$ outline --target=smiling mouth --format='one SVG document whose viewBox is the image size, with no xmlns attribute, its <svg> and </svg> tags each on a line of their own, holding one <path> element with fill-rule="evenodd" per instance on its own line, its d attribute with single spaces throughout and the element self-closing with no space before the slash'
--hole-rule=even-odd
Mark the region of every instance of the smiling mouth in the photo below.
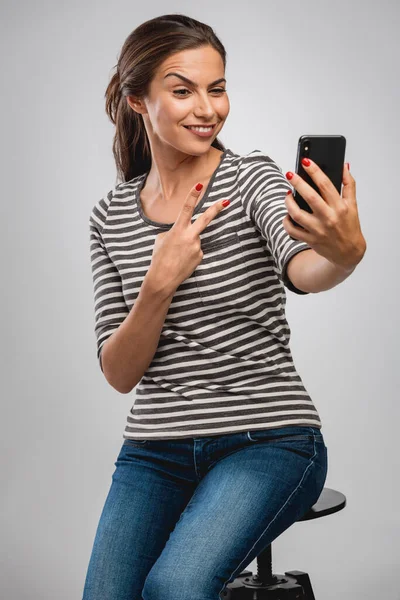
<svg viewBox="0 0 400 600">
<path fill-rule="evenodd" d="M 213 124 L 215 125 L 197 125 L 183 126 L 186 128 L 196 127 L 209 128 L 213 129 L 215 128 L 217 124 Z"/>
</svg>

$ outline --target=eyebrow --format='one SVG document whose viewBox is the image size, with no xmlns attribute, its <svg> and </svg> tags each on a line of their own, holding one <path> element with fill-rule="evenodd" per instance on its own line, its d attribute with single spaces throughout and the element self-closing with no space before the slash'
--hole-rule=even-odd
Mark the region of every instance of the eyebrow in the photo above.
<svg viewBox="0 0 400 600">
<path fill-rule="evenodd" d="M 175 76 L 181 79 L 185 82 L 192 85 L 196 88 L 199 88 L 198 84 L 192 81 L 186 77 L 177 73 L 173 72 L 169 72 L 164 78 L 164 79 L 169 76 Z M 222 82 L 226 83 L 226 79 L 224 78 L 220 78 L 209 84 L 209 86 L 212 86 Z"/>
</svg>

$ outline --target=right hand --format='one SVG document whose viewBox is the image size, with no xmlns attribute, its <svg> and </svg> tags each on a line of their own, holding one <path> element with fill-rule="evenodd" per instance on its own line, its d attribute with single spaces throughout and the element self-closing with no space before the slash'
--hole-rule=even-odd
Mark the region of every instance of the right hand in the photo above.
<svg viewBox="0 0 400 600">
<path fill-rule="evenodd" d="M 203 259 L 203 253 L 201 249 L 201 241 L 199 235 L 208 225 L 223 209 L 222 200 L 215 203 L 211 206 L 193 223 L 191 221 L 198 198 L 202 190 L 197 191 L 194 185 L 189 193 L 175 222 L 169 231 L 157 235 L 153 249 L 153 253 L 149 272 L 162 284 L 163 288 L 169 287 L 172 295 L 182 282 L 190 276 Z"/>
</svg>

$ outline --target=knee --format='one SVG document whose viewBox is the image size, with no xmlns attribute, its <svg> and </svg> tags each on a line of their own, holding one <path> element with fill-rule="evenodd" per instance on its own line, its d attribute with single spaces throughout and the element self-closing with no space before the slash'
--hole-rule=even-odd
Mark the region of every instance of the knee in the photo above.
<svg viewBox="0 0 400 600">
<path fill-rule="evenodd" d="M 190 574 L 183 571 L 178 571 L 166 573 L 159 571 L 152 571 L 146 580 L 142 593 L 143 600 L 188 600 L 188 598 L 194 598 L 197 600 L 208 600 L 211 598 L 217 598 L 221 588 L 220 582 L 215 585 L 212 590 L 213 584 L 211 577 L 207 582 L 204 578 L 200 568 L 197 573 Z"/>
<path fill-rule="evenodd" d="M 171 580 L 173 577 L 173 573 L 164 573 L 157 567 L 154 565 L 146 579 L 142 592 L 142 596 L 143 600 L 173 600 L 174 596 L 172 589 Z"/>
<path fill-rule="evenodd" d="M 179 600 L 182 598 L 186 598 L 195 597 L 191 594 L 187 594 L 183 595 L 184 588 L 183 587 L 183 581 L 178 578 L 174 573 L 162 574 L 158 572 L 152 572 L 146 580 L 142 592 L 142 596 L 143 600 Z"/>
<path fill-rule="evenodd" d="M 142 596 L 143 600 L 177 600 L 178 596 L 173 593 L 174 586 L 171 582 L 167 577 L 161 577 L 153 574 L 147 578 L 144 586 L 142 592 Z"/>
</svg>

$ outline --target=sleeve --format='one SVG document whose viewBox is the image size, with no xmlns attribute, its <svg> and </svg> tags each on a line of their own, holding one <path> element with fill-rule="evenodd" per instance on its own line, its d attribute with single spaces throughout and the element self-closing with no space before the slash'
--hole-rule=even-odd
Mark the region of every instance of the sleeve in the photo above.
<svg viewBox="0 0 400 600">
<path fill-rule="evenodd" d="M 101 351 L 105 342 L 124 320 L 130 312 L 125 302 L 122 290 L 122 282 L 118 271 L 107 251 L 101 233 L 107 213 L 107 202 L 103 198 L 94 207 L 89 219 L 90 241 L 90 258 L 93 282 L 94 302 L 94 327 L 97 344 L 97 356 L 102 372 Z M 106 198 L 110 201 L 111 191 Z"/>
<path fill-rule="evenodd" d="M 266 242 L 281 276 L 283 282 L 286 287 L 297 294 L 304 295 L 309 293 L 296 288 L 287 276 L 287 269 L 289 261 L 296 253 L 312 248 L 305 242 L 296 240 L 289 235 L 284 228 L 282 221 L 288 213 L 285 203 L 285 198 L 287 191 L 292 189 L 282 172 L 281 168 L 268 156 L 264 154 L 259 150 L 255 150 L 249 154 L 243 157 L 241 179 L 241 184 L 243 202 L 246 212 Z"/>
</svg>

